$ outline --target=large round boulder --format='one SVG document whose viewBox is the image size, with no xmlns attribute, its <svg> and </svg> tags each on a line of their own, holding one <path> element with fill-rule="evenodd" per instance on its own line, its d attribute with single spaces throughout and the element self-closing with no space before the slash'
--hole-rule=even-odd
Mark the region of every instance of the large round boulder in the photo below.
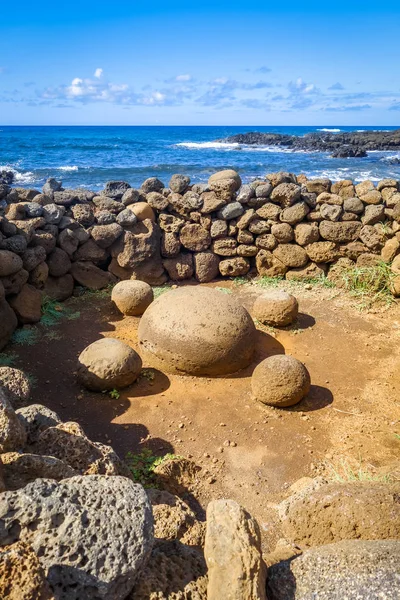
<svg viewBox="0 0 400 600">
<path fill-rule="evenodd" d="M 112 291 L 111 299 L 122 314 L 130 316 L 141 316 L 149 305 L 150 305 L 154 298 L 151 286 L 145 282 L 138 280 L 129 280 L 127 281 L 121 281 L 115 285 Z"/>
<path fill-rule="evenodd" d="M 99 391 L 117 389 L 123 388 L 128 386 L 136 380 L 141 370 L 142 362 L 138 354 L 129 346 L 118 340 L 111 338 L 103 338 L 89 345 L 79 356 L 79 367 L 77 373 L 79 381 L 87 388 L 94 391 Z"/>
<path fill-rule="evenodd" d="M 253 316 L 259 321 L 264 324 L 279 327 L 283 327 L 291 324 L 297 318 L 298 312 L 298 303 L 296 298 L 292 295 L 282 290 L 272 290 L 261 294 L 256 300 L 253 306 Z"/>
<path fill-rule="evenodd" d="M 220 375 L 234 372 L 247 366 L 252 359 L 255 342 L 255 328 L 249 313 L 233 297 L 211 288 L 193 287 L 178 288 L 162 295 L 148 308 L 141 320 L 138 331 L 139 344 L 142 351 L 151 364 L 168 372 L 182 372 L 197 375 Z"/>
<path fill-rule="evenodd" d="M 298 403 L 307 395 L 310 389 L 310 376 L 305 366 L 299 361 L 293 357 L 284 355 L 276 355 L 263 360 L 255 369 L 252 376 L 251 383 L 253 395 L 255 399 L 267 405 L 279 408 L 289 407 Z"/>
</svg>

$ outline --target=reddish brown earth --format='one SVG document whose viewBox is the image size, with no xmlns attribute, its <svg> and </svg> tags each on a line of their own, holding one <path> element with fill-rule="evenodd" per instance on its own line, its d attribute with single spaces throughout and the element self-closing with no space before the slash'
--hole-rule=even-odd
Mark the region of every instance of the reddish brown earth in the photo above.
<svg viewBox="0 0 400 600">
<path fill-rule="evenodd" d="M 11 344 L 3 353 L 16 353 L 14 365 L 33 375 L 37 383 L 33 391 L 32 402 L 42 403 L 59 413 L 63 420 L 76 420 L 82 425 L 91 439 L 109 443 L 123 456 L 129 451 L 136 453 L 150 447 L 155 454 L 173 453 L 191 458 L 202 467 L 197 496 L 204 507 L 210 498 L 225 497 L 236 499 L 256 517 L 264 531 L 269 529 L 270 515 L 268 503 L 281 497 L 292 483 L 304 476 L 343 474 L 347 465 L 376 477 L 388 474 L 395 479 L 400 478 L 400 304 L 363 313 L 345 292 L 321 287 L 297 286 L 294 291 L 286 281 L 280 286 L 297 295 L 300 305 L 299 323 L 283 330 L 259 328 L 256 355 L 251 367 L 230 377 L 212 379 L 172 375 L 150 370 L 116 399 L 82 390 L 77 383 L 74 374 L 78 355 L 87 345 L 103 336 L 117 337 L 136 348 L 138 317 L 122 318 L 112 306 L 109 298 L 83 297 L 69 300 L 65 305 L 81 313 L 78 320 L 62 320 L 50 329 L 39 326 L 41 337 L 33 346 Z M 256 363 L 270 355 L 285 352 L 305 363 L 311 375 L 312 387 L 308 398 L 292 409 L 276 410 L 255 402 L 251 397 L 250 378 Z M 225 282 L 214 285 L 228 287 L 250 310 L 255 297 L 264 290 L 257 285 Z"/>
</svg>

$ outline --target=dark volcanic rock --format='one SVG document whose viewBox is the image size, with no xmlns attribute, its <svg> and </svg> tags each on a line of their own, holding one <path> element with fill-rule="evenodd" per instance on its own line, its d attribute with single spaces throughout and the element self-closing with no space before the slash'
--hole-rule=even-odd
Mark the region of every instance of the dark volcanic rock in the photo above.
<svg viewBox="0 0 400 600">
<path fill-rule="evenodd" d="M 400 129 L 393 131 L 382 131 L 344 132 L 340 133 L 322 132 L 310 133 L 303 136 L 294 136 L 282 134 L 253 132 L 238 134 L 229 137 L 218 141 L 251 145 L 266 145 L 290 148 L 294 150 L 302 150 L 332 152 L 333 157 L 366 157 L 368 150 L 379 150 L 383 151 L 396 150 L 400 149 Z"/>
</svg>

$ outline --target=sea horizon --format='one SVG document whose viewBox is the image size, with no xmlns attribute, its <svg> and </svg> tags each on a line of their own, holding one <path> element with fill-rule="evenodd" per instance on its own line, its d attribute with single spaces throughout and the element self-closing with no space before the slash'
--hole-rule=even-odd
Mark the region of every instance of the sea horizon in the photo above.
<svg viewBox="0 0 400 600">
<path fill-rule="evenodd" d="M 276 133 L 301 136 L 312 132 L 393 131 L 400 127 L 393 125 L 320 125 L 225 126 L 185 125 L 0 125 L 0 169 L 11 169 L 14 174 L 14 185 L 40 188 L 50 176 L 62 181 L 65 188 L 81 187 L 96 190 L 102 189 L 108 180 L 125 180 L 133 186 L 140 186 L 144 179 L 154 176 L 158 177 L 167 184 L 172 174 L 183 173 L 191 177 L 192 182 L 205 182 L 212 173 L 223 168 L 234 168 L 240 173 L 244 182 L 264 176 L 269 172 L 285 170 L 296 174 L 303 173 L 309 177 L 327 177 L 333 180 L 346 179 L 377 181 L 385 177 L 399 178 L 400 166 L 392 163 L 400 158 L 398 151 L 373 151 L 365 158 L 332 158 L 328 152 L 293 151 L 287 148 L 267 146 L 253 146 L 217 141 L 237 133 L 253 131 Z"/>
</svg>

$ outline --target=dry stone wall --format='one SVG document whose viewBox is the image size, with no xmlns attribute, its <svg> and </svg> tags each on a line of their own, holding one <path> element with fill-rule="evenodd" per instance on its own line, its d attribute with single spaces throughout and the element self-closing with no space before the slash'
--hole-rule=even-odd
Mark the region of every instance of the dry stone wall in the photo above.
<svg viewBox="0 0 400 600">
<path fill-rule="evenodd" d="M 212 174 L 207 184 L 191 184 L 189 177 L 174 174 L 167 187 L 157 178 L 146 179 L 139 190 L 122 181 L 109 181 L 100 194 L 84 189 L 64 189 L 59 181 L 49 179 L 41 191 L 0 185 L 0 349 L 5 345 L 18 323 L 34 323 L 40 319 L 40 308 L 43 295 L 62 301 L 71 296 L 76 285 L 99 289 L 117 281 L 131 278 L 143 280 L 152 285 L 161 285 L 169 279 L 179 281 L 194 278 L 201 282 L 208 282 L 220 276 L 243 276 L 251 272 L 264 276 L 292 279 L 312 279 L 327 273 L 332 264 L 371 266 L 382 260 L 390 263 L 396 275 L 400 273 L 400 259 L 395 259 L 400 249 L 400 183 L 393 179 L 382 180 L 376 185 L 368 180 L 356 185 L 350 180 L 332 182 L 328 179 L 309 180 L 304 176 L 283 172 L 268 174 L 265 179 L 243 184 L 238 172 L 227 170 Z M 394 293 L 400 293 L 400 285 L 395 278 Z"/>
</svg>

